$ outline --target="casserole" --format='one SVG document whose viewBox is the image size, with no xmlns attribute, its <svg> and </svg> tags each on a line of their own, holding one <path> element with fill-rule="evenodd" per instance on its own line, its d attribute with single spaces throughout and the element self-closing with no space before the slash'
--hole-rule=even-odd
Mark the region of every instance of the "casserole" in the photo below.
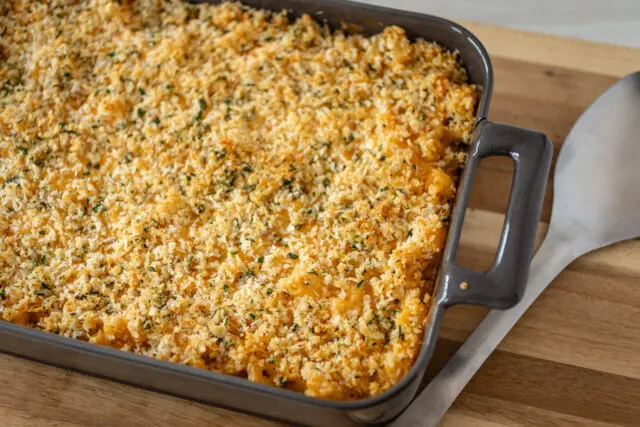
<svg viewBox="0 0 640 427">
<path fill-rule="evenodd" d="M 439 319 L 436 314 L 446 305 L 461 302 L 488 303 L 494 306 L 506 306 L 518 298 L 518 290 L 501 286 L 509 281 L 511 285 L 521 285 L 531 253 L 531 241 L 539 211 L 532 218 L 531 209 L 535 210 L 544 185 L 533 179 L 546 174 L 545 159 L 548 167 L 549 143 L 538 135 L 499 126 L 480 121 L 476 128 L 475 142 L 461 182 L 458 205 L 463 207 L 469 190 L 468 182 L 479 158 L 489 154 L 500 154 L 511 155 L 517 163 L 512 196 L 507 214 L 507 222 L 501 244 L 501 248 L 494 267 L 487 274 L 470 272 L 456 267 L 451 261 L 455 256 L 455 244 L 449 244 L 445 253 L 436 292 L 437 302 L 432 308 L 431 319 L 422 353 L 433 343 L 433 335 Z M 373 398 L 354 402 L 370 409 L 367 405 L 389 397 L 390 393 L 398 392 L 412 376 L 411 372 L 403 381 L 392 389 Z M 384 411 L 377 415 L 368 410 L 351 414 L 355 417 L 374 422 L 383 421 L 393 415 L 392 411 Z M 449 240 L 457 243 L 462 216 L 454 214 Z M 339 413 L 341 409 L 348 409 L 345 402 L 332 403 L 322 402 L 320 406 L 327 405 L 336 411 L 326 411 L 326 415 Z M 478 111 L 483 112 L 486 108 L 490 86 L 488 75 L 483 83 L 486 90 Z M 174 389 L 181 386 L 176 378 L 160 388 L 182 394 L 186 392 Z M 232 380 L 224 379 L 217 390 L 209 390 L 214 393 L 223 389 L 222 384 Z M 253 401 L 253 410 L 259 409 L 261 403 Z M 94 212 L 101 212 L 102 207 L 98 204 L 93 208 Z M 104 364 L 102 374 L 112 375 Z M 157 388 L 157 383 L 150 384 L 144 381 L 139 382 Z M 201 102 L 200 111 L 204 110 L 207 102 Z M 138 116 L 143 119 L 145 112 L 138 110 Z M 313 402 L 306 405 L 304 401 L 298 403 L 305 406 L 313 406 Z M 516 143 L 508 137 L 520 137 Z M 293 417 L 293 411 L 287 411 L 288 417 Z M 297 259 L 298 255 L 290 254 L 290 258 Z M 103 355 L 109 355 L 103 351 L 94 350 Z M 150 271 L 155 272 L 155 267 L 149 266 Z M 127 359 L 118 357 L 123 364 Z M 159 377 L 147 379 L 153 382 Z M 382 409 L 379 405 L 374 413 Z M 482 289 L 485 284 L 491 288 Z M 357 404 L 350 409 L 358 409 Z M 82 360 L 90 361 L 88 356 Z M 323 4 L 326 10 L 329 5 Z M 297 421 L 301 419 L 288 418 Z M 434 37 L 427 37 L 441 41 Z M 74 367 L 85 369 L 81 366 Z"/>
</svg>

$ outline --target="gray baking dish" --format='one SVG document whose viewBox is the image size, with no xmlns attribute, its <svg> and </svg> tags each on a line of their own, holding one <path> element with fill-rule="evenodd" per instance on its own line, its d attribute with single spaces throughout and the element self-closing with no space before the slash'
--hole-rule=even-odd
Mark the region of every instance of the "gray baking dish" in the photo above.
<svg viewBox="0 0 640 427">
<path fill-rule="evenodd" d="M 300 393 L 251 382 L 244 379 L 154 359 L 51 334 L 0 321 L 0 351 L 122 382 L 195 400 L 297 424 L 343 426 L 359 424 L 382 424 L 397 416 L 409 403 L 415 395 L 434 348 L 441 319 L 446 308 L 455 304 L 477 304 L 504 309 L 518 303 L 524 291 L 552 155 L 552 144 L 544 134 L 490 122 L 486 118 L 492 93 L 493 73 L 487 52 L 475 36 L 459 25 L 438 17 L 365 5 L 341 0 L 243 0 L 246 5 L 275 10 L 289 9 L 291 17 L 305 13 L 335 28 L 346 22 L 369 34 L 378 32 L 387 25 L 402 26 L 410 36 L 437 42 L 450 49 L 458 51 L 472 82 L 482 86 L 483 93 L 477 109 L 475 129 L 466 164 L 460 180 L 449 232 L 436 284 L 434 303 L 430 311 L 421 351 L 413 367 L 404 379 L 391 389 L 375 397 L 356 401 L 329 401 L 308 397 Z M 515 164 L 512 188 L 499 246 L 493 266 L 487 272 L 471 271 L 455 264 L 456 254 L 474 174 L 480 159 L 494 155 L 511 157 Z"/>
</svg>

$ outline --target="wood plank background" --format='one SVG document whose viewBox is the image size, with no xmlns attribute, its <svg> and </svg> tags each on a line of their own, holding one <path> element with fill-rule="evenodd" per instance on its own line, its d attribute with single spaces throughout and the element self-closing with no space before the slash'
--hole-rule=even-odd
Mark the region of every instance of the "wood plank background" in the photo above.
<svg viewBox="0 0 640 427">
<path fill-rule="evenodd" d="M 587 256 L 569 266 L 527 313 L 473 380 L 443 420 L 442 426 L 640 426 L 640 241 L 631 241 Z M 640 69 L 640 50 L 603 45 L 468 23 L 464 23 L 483 40 L 492 55 L 496 76 L 495 92 L 490 114 L 492 120 L 543 131 L 554 141 L 557 150 L 577 117 L 594 99 L 620 76 Z M 11 357 L 0 354 L 0 427 L 42 426 L 272 426 L 276 423 Z M 460 257 L 463 264 L 477 268 L 490 264 L 502 224 L 502 214 L 509 190 L 512 168 L 509 161 L 490 159 L 482 163 L 474 187 L 470 213 L 466 221 Z M 461 306 L 451 309 L 446 315 L 437 349 L 427 376 L 433 377 L 487 311 L 478 307 Z M 550 216 L 551 190 L 549 186 L 542 221 L 547 222 Z"/>
<path fill-rule="evenodd" d="M 640 47 L 640 3 L 636 0 L 558 0 L 485 0 L 481 1 L 465 0 L 448 1 L 436 0 L 356 0 L 366 3 L 424 13 L 460 20 L 472 20 L 486 24 L 561 36 L 634 47 Z"/>
</svg>

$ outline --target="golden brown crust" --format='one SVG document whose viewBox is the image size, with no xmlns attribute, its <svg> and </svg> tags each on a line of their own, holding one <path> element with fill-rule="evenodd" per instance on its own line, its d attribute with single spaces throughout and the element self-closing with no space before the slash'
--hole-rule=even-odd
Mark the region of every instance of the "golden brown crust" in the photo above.
<svg viewBox="0 0 640 427">
<path fill-rule="evenodd" d="M 427 41 L 410 43 L 402 30 L 393 26 L 373 37 L 332 33 L 306 16 L 290 24 L 285 15 L 249 9 L 238 4 L 189 6 L 179 2 L 152 0 L 119 3 L 105 0 L 35 2 L 8 0 L 1 13 L 0 124 L 0 319 L 171 361 L 214 370 L 324 398 L 347 400 L 376 395 L 393 386 L 407 373 L 419 352 L 432 284 L 444 237 L 458 170 L 464 158 L 460 143 L 469 140 L 478 88 L 466 83 L 466 75 L 455 54 Z"/>
</svg>

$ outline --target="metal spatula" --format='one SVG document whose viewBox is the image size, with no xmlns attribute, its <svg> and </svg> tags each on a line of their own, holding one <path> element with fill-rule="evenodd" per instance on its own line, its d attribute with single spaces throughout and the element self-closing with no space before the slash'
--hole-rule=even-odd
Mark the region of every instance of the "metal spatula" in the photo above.
<svg viewBox="0 0 640 427">
<path fill-rule="evenodd" d="M 568 264 L 584 254 L 614 243 L 640 237 L 640 71 L 618 81 L 594 102 L 578 120 L 569 134 L 559 155 L 555 171 L 554 196 L 551 220 L 546 238 L 533 259 L 526 291 L 521 302 L 509 310 L 492 310 L 443 369 L 395 422 L 393 426 L 435 426 L 472 377 L 537 297 Z"/>
</svg>

